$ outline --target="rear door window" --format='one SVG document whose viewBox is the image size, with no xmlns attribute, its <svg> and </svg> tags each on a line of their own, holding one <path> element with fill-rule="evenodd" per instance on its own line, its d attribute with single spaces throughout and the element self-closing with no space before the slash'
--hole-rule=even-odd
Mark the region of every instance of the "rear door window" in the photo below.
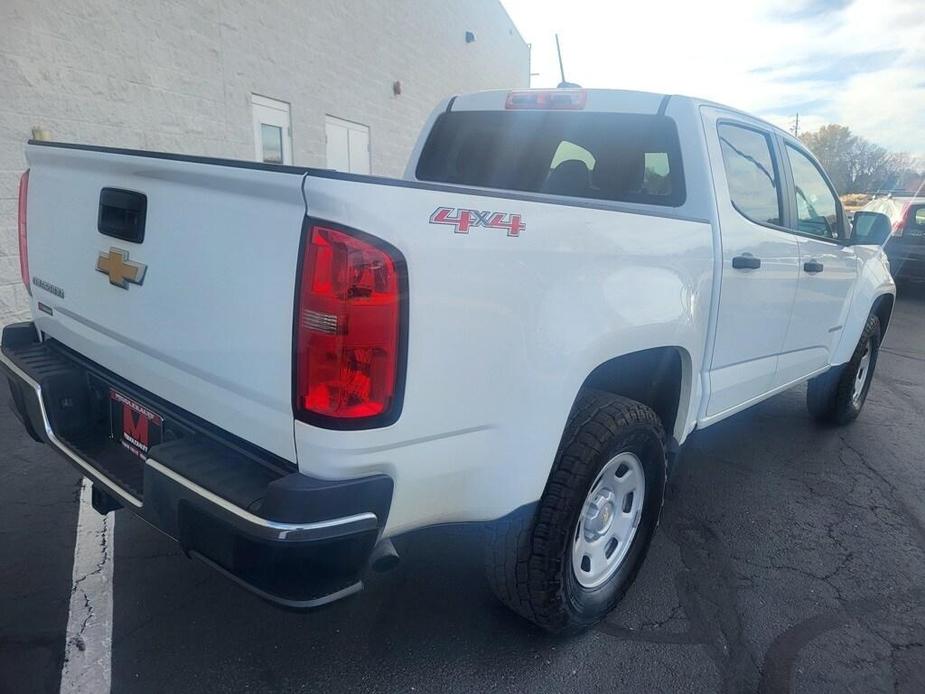
<svg viewBox="0 0 925 694">
<path fill-rule="evenodd" d="M 461 111 L 445 113 L 439 117 L 424 146 L 416 171 L 418 180 L 576 197 L 679 207 L 684 202 L 685 192 L 678 137 L 674 121 L 665 116 L 632 114 L 538 111 Z"/>
<path fill-rule="evenodd" d="M 731 202 L 738 212 L 753 222 L 761 224 L 782 225 L 782 206 L 780 194 L 780 178 L 772 150 L 769 134 L 746 127 L 721 122 L 718 126 L 718 133 Z"/>
</svg>

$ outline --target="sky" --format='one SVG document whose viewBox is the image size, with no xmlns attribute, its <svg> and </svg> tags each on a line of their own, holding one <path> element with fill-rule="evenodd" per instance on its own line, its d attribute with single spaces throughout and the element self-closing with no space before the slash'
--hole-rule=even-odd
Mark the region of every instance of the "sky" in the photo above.
<svg viewBox="0 0 925 694">
<path fill-rule="evenodd" d="M 798 112 L 801 132 L 836 122 L 888 149 L 925 159 L 925 0 L 501 0 L 531 50 L 532 87 L 553 87 L 560 81 L 554 35 L 559 34 L 567 80 L 586 87 L 613 88 L 682 94 L 709 99 L 748 111 L 789 130 Z"/>
</svg>

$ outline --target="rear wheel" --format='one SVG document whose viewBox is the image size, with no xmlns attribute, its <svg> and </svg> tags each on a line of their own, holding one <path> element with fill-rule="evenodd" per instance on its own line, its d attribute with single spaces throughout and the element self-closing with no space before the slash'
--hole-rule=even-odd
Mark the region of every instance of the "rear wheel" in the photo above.
<svg viewBox="0 0 925 694">
<path fill-rule="evenodd" d="M 547 486 L 535 511 L 506 518 L 492 526 L 486 559 L 489 582 L 499 599 L 519 614 L 551 632 L 577 632 L 599 621 L 619 602 L 640 568 L 659 518 L 665 485 L 665 454 L 663 426 L 653 411 L 638 402 L 599 391 L 585 391 L 579 396 L 566 427 Z"/>
<path fill-rule="evenodd" d="M 860 414 L 867 397 L 875 369 L 879 353 L 881 333 L 879 318 L 873 313 L 868 319 L 860 339 L 850 361 L 843 366 L 834 368 L 828 372 L 810 381 L 807 388 L 807 405 L 811 414 L 820 421 L 841 425 L 853 421 Z"/>
</svg>

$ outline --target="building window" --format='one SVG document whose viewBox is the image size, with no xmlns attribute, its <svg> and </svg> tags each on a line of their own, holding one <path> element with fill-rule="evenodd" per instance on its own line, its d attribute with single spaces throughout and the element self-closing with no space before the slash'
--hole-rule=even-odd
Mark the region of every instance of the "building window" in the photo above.
<svg viewBox="0 0 925 694">
<path fill-rule="evenodd" d="M 362 174 L 369 174 L 371 170 L 370 165 L 370 139 L 368 126 L 344 120 L 326 115 L 325 120 L 326 152 L 326 167 L 338 171 Z"/>
<path fill-rule="evenodd" d="M 287 103 L 252 94 L 251 99 L 255 140 L 256 161 L 273 164 L 292 164 L 290 107 Z"/>
</svg>

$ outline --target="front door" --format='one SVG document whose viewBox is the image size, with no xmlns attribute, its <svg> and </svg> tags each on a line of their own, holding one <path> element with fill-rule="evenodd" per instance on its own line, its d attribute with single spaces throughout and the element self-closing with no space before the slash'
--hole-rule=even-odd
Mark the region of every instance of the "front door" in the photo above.
<svg viewBox="0 0 925 694">
<path fill-rule="evenodd" d="M 783 147 L 789 169 L 788 196 L 791 213 L 791 226 L 796 233 L 800 249 L 800 266 L 798 290 L 790 325 L 778 367 L 777 384 L 783 385 L 805 377 L 829 365 L 832 354 L 840 339 L 858 273 L 858 262 L 854 250 L 844 243 L 846 237 L 844 216 L 838 198 L 817 164 L 800 148 L 788 142 Z"/>
<path fill-rule="evenodd" d="M 776 144 L 770 132 L 757 122 L 723 118 L 723 112 L 710 109 L 704 113 L 710 159 L 714 162 L 714 176 L 722 242 L 722 274 L 715 339 L 709 374 L 710 395 L 703 419 L 709 421 L 766 394 L 775 385 L 778 356 L 783 347 L 797 289 L 800 256 L 796 236 L 784 227 L 782 180 Z"/>
</svg>

